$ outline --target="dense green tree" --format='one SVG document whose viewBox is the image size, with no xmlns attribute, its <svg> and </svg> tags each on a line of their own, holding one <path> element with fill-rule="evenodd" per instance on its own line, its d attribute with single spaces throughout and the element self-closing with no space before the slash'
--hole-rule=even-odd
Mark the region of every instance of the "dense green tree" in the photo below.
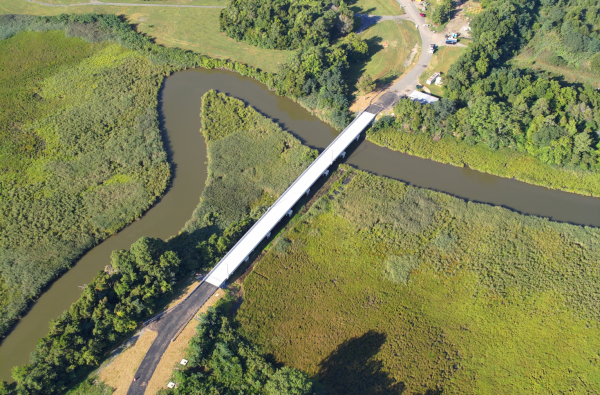
<svg viewBox="0 0 600 395">
<path fill-rule="evenodd" d="M 174 252 L 166 249 L 168 244 L 159 239 L 141 238 L 133 244 L 129 250 L 115 251 L 111 257 L 111 265 L 101 272 L 85 288 L 81 298 L 57 319 L 51 322 L 49 334 L 40 340 L 31 356 L 30 363 L 13 369 L 13 376 L 17 383 L 18 394 L 51 394 L 61 392 L 89 367 L 97 365 L 106 348 L 124 334 L 136 328 L 138 320 L 154 312 L 160 297 L 170 292 L 179 268 L 180 260 Z"/>
<path fill-rule="evenodd" d="M 359 79 L 357 83 L 356 88 L 358 89 L 359 93 L 363 95 L 371 92 L 374 90 L 376 85 L 372 77 L 368 74 L 363 74 Z"/>
<path fill-rule="evenodd" d="M 543 75 L 506 67 L 505 60 L 531 36 L 530 25 L 537 15 L 535 7 L 521 0 L 497 0 L 489 4 L 487 8 L 472 21 L 474 43 L 449 69 L 445 91 L 446 97 L 432 105 L 423 105 L 402 99 L 394 109 L 397 121 L 393 124 L 400 130 L 426 133 L 437 136 L 443 133 L 451 134 L 469 144 L 484 144 L 492 149 L 509 148 L 527 152 L 548 164 L 594 170 L 600 169 L 599 159 L 600 93 L 591 87 L 568 86 Z M 390 122 L 386 121 L 381 127 L 391 127 Z M 581 28 L 575 34 L 583 34 Z M 570 13 L 565 13 L 565 18 L 569 17 Z"/>
<path fill-rule="evenodd" d="M 308 395 L 313 393 L 312 384 L 305 373 L 290 367 L 277 367 L 266 359 L 259 349 L 240 334 L 235 325 L 227 318 L 224 309 L 210 308 L 207 313 L 200 316 L 200 323 L 197 328 L 197 333 L 189 343 L 187 358 L 189 362 L 185 369 L 175 373 L 173 380 L 178 383 L 178 388 L 163 392 L 167 394 L 225 394 L 276 395 Z"/>
<path fill-rule="evenodd" d="M 220 14 L 220 29 L 230 37 L 262 47 L 272 49 L 295 49 L 301 47 L 324 45 L 329 45 L 332 37 L 335 33 L 346 34 L 352 30 L 353 24 L 353 13 L 348 8 L 343 1 L 336 0 L 332 8 L 331 3 L 320 0 L 309 2 L 294 2 L 287 0 L 280 1 L 264 0 L 232 0 Z"/>
<path fill-rule="evenodd" d="M 434 5 L 432 14 L 431 19 L 434 24 L 439 25 L 448 22 L 450 19 L 451 14 L 455 7 L 454 0 L 443 0 L 439 3 Z"/>
</svg>

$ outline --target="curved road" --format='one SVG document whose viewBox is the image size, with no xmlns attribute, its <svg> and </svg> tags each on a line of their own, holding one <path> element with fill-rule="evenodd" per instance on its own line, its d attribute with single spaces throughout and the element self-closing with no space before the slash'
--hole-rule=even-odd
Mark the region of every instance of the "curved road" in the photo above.
<svg viewBox="0 0 600 395">
<path fill-rule="evenodd" d="M 406 73 L 398 80 L 385 90 L 379 98 L 379 102 L 384 108 L 389 108 L 396 104 L 400 96 L 402 96 L 405 90 L 414 90 L 419 81 L 420 76 L 430 64 L 433 55 L 429 52 L 429 48 L 432 43 L 439 47 L 445 45 L 445 35 L 433 32 L 423 25 L 427 20 L 420 16 L 420 12 L 412 1 L 408 0 L 396 0 L 404 10 L 405 14 L 398 16 L 374 16 L 361 14 L 357 14 L 361 19 L 363 25 L 359 31 L 363 31 L 373 24 L 388 20 L 408 20 L 414 23 L 420 34 L 421 42 L 421 53 L 416 65 Z"/>
</svg>

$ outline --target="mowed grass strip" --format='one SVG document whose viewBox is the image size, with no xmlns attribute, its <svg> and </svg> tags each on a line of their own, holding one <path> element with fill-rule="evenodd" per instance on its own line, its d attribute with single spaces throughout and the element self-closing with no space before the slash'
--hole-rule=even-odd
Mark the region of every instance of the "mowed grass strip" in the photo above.
<svg viewBox="0 0 600 395">
<path fill-rule="evenodd" d="M 369 57 L 366 62 L 351 64 L 349 72 L 350 80 L 356 82 L 361 75 L 366 74 L 370 75 L 381 84 L 385 84 L 392 81 L 402 75 L 405 70 L 405 63 L 409 57 L 412 50 L 420 40 L 419 34 L 412 23 L 405 21 L 398 22 L 390 20 L 391 21 L 384 21 L 370 27 L 364 32 L 359 35 L 366 41 L 369 47 Z"/>
<path fill-rule="evenodd" d="M 55 15 L 63 13 L 85 13 L 114 14 L 124 16 L 129 22 L 137 25 L 139 31 L 151 37 L 155 38 L 157 43 L 169 47 L 176 47 L 201 53 L 213 57 L 225 59 L 230 59 L 248 64 L 270 72 L 276 72 L 279 64 L 285 63 L 290 52 L 286 51 L 264 49 L 247 44 L 235 41 L 219 31 L 219 19 L 220 9 L 164 7 L 93 6 L 49 7 L 27 2 L 23 0 L 6 0 L 0 3 L 0 14 L 14 14 Z M 226 6 L 225 1 L 221 5 Z M 157 2 L 147 2 L 153 4 Z M 214 5 L 208 3 L 204 5 Z"/>
<path fill-rule="evenodd" d="M 441 72 L 442 81 L 444 81 L 446 73 L 447 73 L 451 65 L 462 55 L 466 48 L 462 47 L 457 47 L 443 46 L 438 48 L 432 57 L 432 59 L 427 69 L 423 72 L 419 78 L 419 82 L 431 91 L 431 93 L 441 97 L 443 94 L 442 88 L 435 85 L 436 84 L 427 85 L 426 82 L 431 75 L 436 72 Z"/>
<path fill-rule="evenodd" d="M 256 268 L 262 275 L 250 274 L 243 284 L 245 297 L 237 318 L 245 333 L 272 353 L 279 361 L 316 375 L 331 394 L 423 393 L 441 391 L 452 394 L 483 393 L 539 394 L 568 392 L 583 393 L 600 386 L 598 303 L 600 271 L 600 231 L 521 215 L 501 208 L 466 202 L 440 193 L 414 188 L 393 180 L 356 171 L 356 175 L 347 186 L 339 182 L 263 258 Z"/>
<path fill-rule="evenodd" d="M 400 6 L 396 0 L 355 0 L 347 3 L 350 7 L 350 9 L 356 13 L 362 14 L 379 15 L 387 15 L 392 16 L 401 15 L 405 13 L 403 8 Z"/>
<path fill-rule="evenodd" d="M 229 1 L 227 0 L 98 0 L 102 3 L 129 3 L 133 4 L 158 5 L 188 5 L 211 6 L 220 6 L 225 7 Z M 44 0 L 39 3 L 62 5 L 81 4 L 90 3 L 90 0 Z"/>
</svg>

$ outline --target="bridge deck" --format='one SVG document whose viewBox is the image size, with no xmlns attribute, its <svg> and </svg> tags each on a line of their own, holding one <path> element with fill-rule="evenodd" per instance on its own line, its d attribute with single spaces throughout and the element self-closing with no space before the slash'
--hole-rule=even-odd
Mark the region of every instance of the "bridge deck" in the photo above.
<svg viewBox="0 0 600 395">
<path fill-rule="evenodd" d="M 204 280 L 218 287 L 222 285 L 252 252 L 262 240 L 269 236 L 270 232 L 285 215 L 291 210 L 294 205 L 310 188 L 329 167 L 374 119 L 380 108 L 370 108 L 361 114 L 350 124 L 341 133 L 296 180 L 223 258 Z"/>
</svg>

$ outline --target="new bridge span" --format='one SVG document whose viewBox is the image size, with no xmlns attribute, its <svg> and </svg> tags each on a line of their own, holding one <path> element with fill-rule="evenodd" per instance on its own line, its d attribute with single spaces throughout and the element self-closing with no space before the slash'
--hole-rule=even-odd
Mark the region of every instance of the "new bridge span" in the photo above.
<svg viewBox="0 0 600 395">
<path fill-rule="evenodd" d="M 323 175 L 327 175 L 330 167 L 335 160 L 346 155 L 345 151 L 352 142 L 359 139 L 360 135 L 373 121 L 378 113 L 382 110 L 382 106 L 372 105 L 354 119 L 294 182 L 229 251 L 209 273 L 204 279 L 202 283 L 179 304 L 161 315 L 152 319 L 152 328 L 159 333 L 141 363 L 135 375 L 136 380 L 130 385 L 127 395 L 143 395 L 150 380 L 162 356 L 171 342 L 208 299 L 231 275 L 244 262 L 248 260 L 250 255 L 265 238 L 269 238 L 274 227 L 287 215 L 291 216 L 293 212 L 293 207 L 304 195 L 309 193 L 312 185 Z"/>
</svg>

